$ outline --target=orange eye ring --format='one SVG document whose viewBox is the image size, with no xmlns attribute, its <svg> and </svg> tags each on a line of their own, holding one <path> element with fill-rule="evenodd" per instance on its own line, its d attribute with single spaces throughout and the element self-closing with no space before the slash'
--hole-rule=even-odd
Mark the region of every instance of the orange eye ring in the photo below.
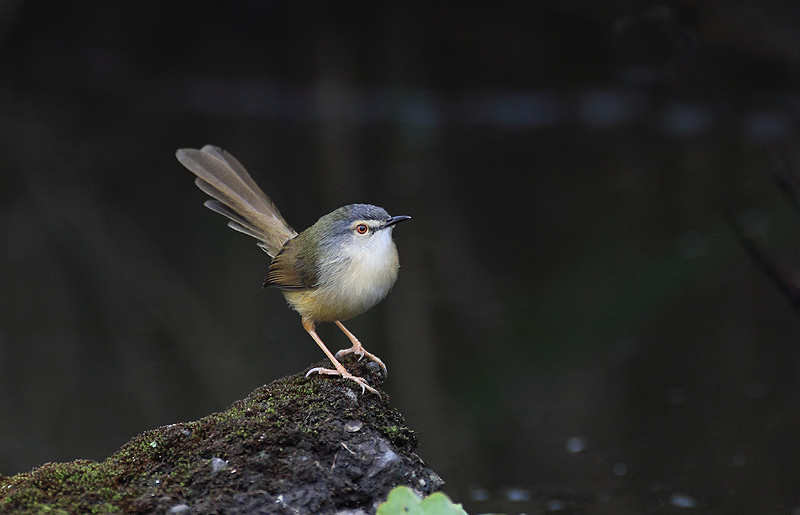
<svg viewBox="0 0 800 515">
<path fill-rule="evenodd" d="M 369 231 L 369 227 L 365 224 L 361 223 L 356 226 L 356 231 L 360 234 L 365 234 Z"/>
</svg>

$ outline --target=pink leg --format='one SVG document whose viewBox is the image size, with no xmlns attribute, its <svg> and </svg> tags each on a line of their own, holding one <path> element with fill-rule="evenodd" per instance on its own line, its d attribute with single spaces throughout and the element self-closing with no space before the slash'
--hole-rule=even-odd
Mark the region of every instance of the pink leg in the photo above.
<svg viewBox="0 0 800 515">
<path fill-rule="evenodd" d="M 314 324 L 312 321 L 303 318 L 302 323 L 303 327 L 310 335 L 334 365 L 335 369 L 330 369 L 321 367 L 313 368 L 307 372 L 306 377 L 312 373 L 316 373 L 330 375 L 337 375 L 354 381 L 362 387 L 362 393 L 367 389 L 380 397 L 380 393 L 369 385 L 365 379 L 353 375 L 347 371 L 328 349 L 316 332 Z"/>
<path fill-rule="evenodd" d="M 352 343 L 352 348 L 341 350 L 336 353 L 337 357 L 351 353 L 355 353 L 360 359 L 365 356 L 379 365 L 383 372 L 384 378 L 388 376 L 388 372 L 384 363 L 376 356 L 366 351 L 358 339 L 348 330 L 345 327 L 340 321 L 335 321 L 335 324 L 342 330 Z"/>
</svg>

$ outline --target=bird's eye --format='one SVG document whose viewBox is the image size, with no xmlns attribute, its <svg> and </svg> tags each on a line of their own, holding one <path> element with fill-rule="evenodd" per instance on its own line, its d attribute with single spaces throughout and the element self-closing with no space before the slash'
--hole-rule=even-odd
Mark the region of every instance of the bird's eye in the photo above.
<svg viewBox="0 0 800 515">
<path fill-rule="evenodd" d="M 358 224 L 356 227 L 356 231 L 360 234 L 365 234 L 369 231 L 369 227 L 365 224 L 361 223 L 363 224 Z"/>
</svg>

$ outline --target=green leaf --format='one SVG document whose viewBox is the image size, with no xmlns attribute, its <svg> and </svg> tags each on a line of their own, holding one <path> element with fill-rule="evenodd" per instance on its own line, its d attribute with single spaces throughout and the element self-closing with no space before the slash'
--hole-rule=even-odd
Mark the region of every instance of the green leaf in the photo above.
<svg viewBox="0 0 800 515">
<path fill-rule="evenodd" d="M 459 504 L 454 504 L 445 494 L 438 492 L 431 495 L 422 500 L 411 488 L 404 486 L 398 486 L 389 493 L 387 500 L 378 507 L 377 511 L 377 515 L 468 515 Z"/>
<path fill-rule="evenodd" d="M 420 505 L 424 514 L 429 515 L 467 515 L 467 514 L 460 504 L 455 504 L 444 494 L 440 492 L 435 492 L 421 501 Z"/>
</svg>

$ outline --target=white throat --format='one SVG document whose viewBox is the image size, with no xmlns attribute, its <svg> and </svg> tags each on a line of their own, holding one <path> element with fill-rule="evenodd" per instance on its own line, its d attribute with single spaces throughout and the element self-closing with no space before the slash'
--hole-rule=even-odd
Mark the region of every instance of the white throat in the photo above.
<svg viewBox="0 0 800 515">
<path fill-rule="evenodd" d="M 373 235 L 367 243 L 343 245 L 341 257 L 330 264 L 338 278 L 337 287 L 331 288 L 328 294 L 336 298 L 334 302 L 340 306 L 348 306 L 352 312 L 351 317 L 366 311 L 378 303 L 387 295 L 397 278 L 399 266 L 398 254 L 392 238 L 392 228 L 386 228 Z M 320 285 L 324 288 L 329 285 Z"/>
</svg>

